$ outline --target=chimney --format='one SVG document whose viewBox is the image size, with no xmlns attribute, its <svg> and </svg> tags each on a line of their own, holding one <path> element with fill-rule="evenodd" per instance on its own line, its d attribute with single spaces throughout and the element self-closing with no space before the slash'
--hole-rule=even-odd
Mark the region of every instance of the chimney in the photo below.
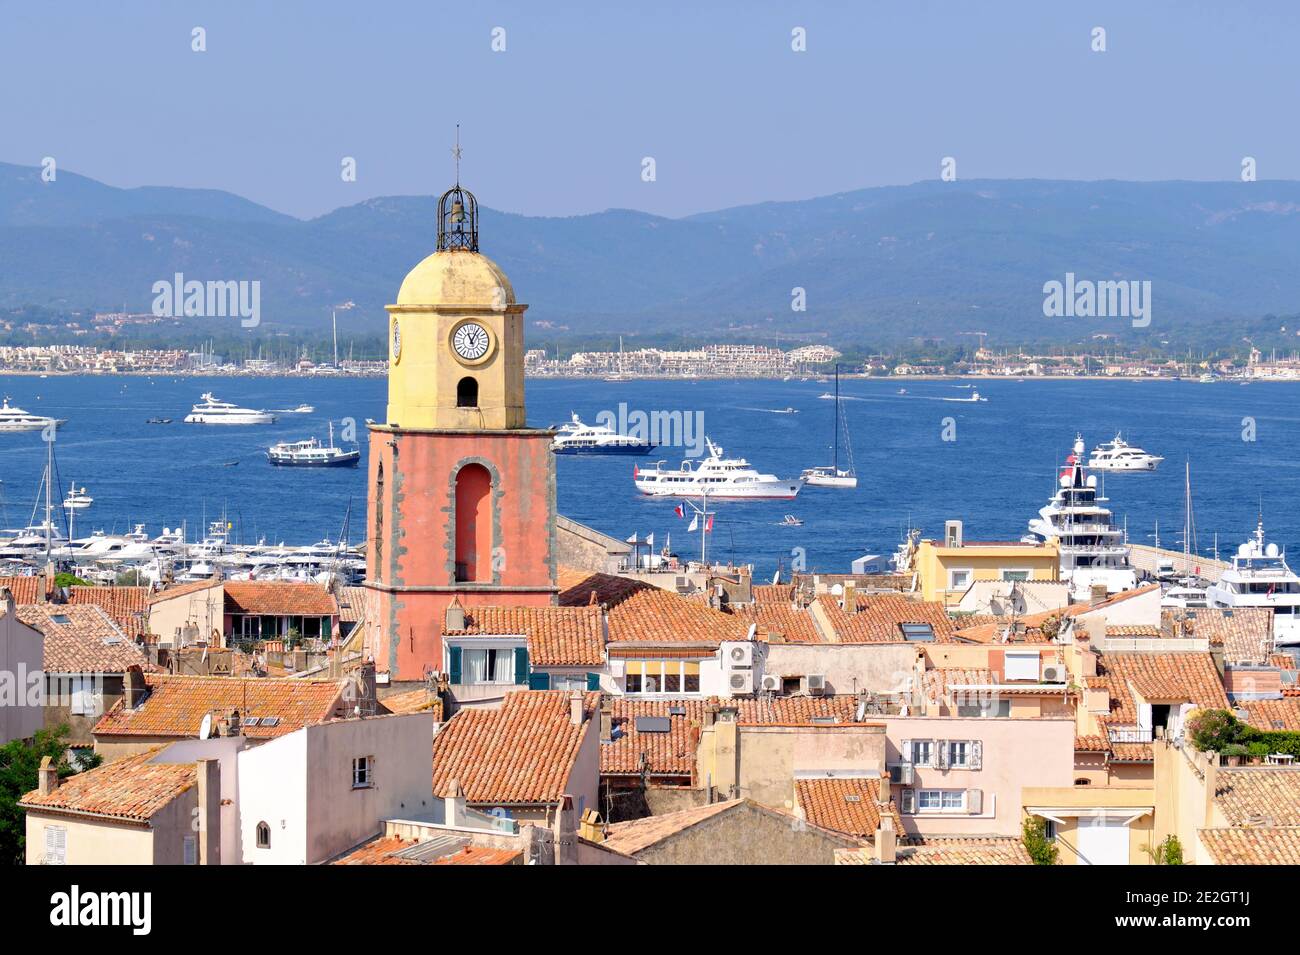
<svg viewBox="0 0 1300 955">
<path fill-rule="evenodd" d="M 241 715 L 238 709 L 232 708 L 221 722 L 221 735 L 225 737 L 236 737 L 241 735 L 242 731 L 242 726 Z"/>
<path fill-rule="evenodd" d="M 612 742 L 612 701 L 608 700 L 602 700 L 600 707 L 600 742 L 605 743 Z"/>
<path fill-rule="evenodd" d="M 856 583 L 854 579 L 845 580 L 843 587 L 843 609 L 845 613 L 852 614 L 857 612 L 856 591 Z"/>
<path fill-rule="evenodd" d="M 573 797 L 567 794 L 562 796 L 555 821 L 555 836 L 554 865 L 577 865 L 577 820 Z"/>
<path fill-rule="evenodd" d="M 466 801 L 461 787 L 458 780 L 454 779 L 448 783 L 443 799 L 444 807 L 444 825 L 451 827 L 457 827 L 463 824 L 466 814 Z"/>
<path fill-rule="evenodd" d="M 891 797 L 891 782 L 890 777 L 886 774 L 882 774 L 878 783 L 878 791 L 877 802 L 882 810 L 882 815 L 889 804 Z"/>
<path fill-rule="evenodd" d="M 584 721 L 584 703 L 583 694 L 578 691 L 574 691 L 570 694 L 569 703 L 570 721 L 573 726 L 581 726 Z"/>
<path fill-rule="evenodd" d="M 125 676 L 125 705 L 128 710 L 136 710 L 141 706 L 148 694 L 147 684 L 141 668 L 138 664 L 133 664 L 127 670 Z"/>
<path fill-rule="evenodd" d="M 874 859 L 879 864 L 892 864 L 896 863 L 897 837 L 894 829 L 892 817 L 882 813 L 879 826 L 874 836 Z"/>
<path fill-rule="evenodd" d="M 0 592 L 0 608 L 5 616 L 13 617 L 16 612 L 16 602 L 13 593 L 8 587 L 4 587 Z"/>
<path fill-rule="evenodd" d="M 42 577 L 43 579 L 42 585 L 37 588 L 37 599 L 38 603 L 46 603 L 54 590 L 55 570 L 53 562 L 46 564 Z"/>
<path fill-rule="evenodd" d="M 58 788 L 60 784 L 57 768 L 53 763 L 51 757 L 47 755 L 42 758 L 38 773 L 38 787 L 40 795 L 48 795 Z"/>
<path fill-rule="evenodd" d="M 1105 584 L 1093 584 L 1090 588 L 1090 605 L 1094 606 L 1105 601 L 1108 596 L 1108 591 Z"/>
<path fill-rule="evenodd" d="M 204 758 L 196 761 L 198 810 L 197 812 L 199 865 L 220 865 L 221 822 L 220 815 L 221 804 L 220 761 L 214 758 Z"/>
<path fill-rule="evenodd" d="M 456 632 L 465 630 L 465 610 L 455 596 L 445 611 L 444 632 Z"/>
</svg>

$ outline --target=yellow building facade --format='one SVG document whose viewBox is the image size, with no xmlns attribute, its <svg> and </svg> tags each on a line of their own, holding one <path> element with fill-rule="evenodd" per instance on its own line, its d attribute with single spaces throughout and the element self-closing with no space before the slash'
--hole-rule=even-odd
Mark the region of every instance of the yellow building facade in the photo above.
<svg viewBox="0 0 1300 955">
<path fill-rule="evenodd" d="M 946 524 L 944 541 L 922 540 L 917 547 L 913 560 L 923 600 L 941 602 L 945 607 L 955 605 L 972 584 L 978 581 L 1020 581 L 1054 582 L 1060 580 L 1060 552 L 1055 540 L 1039 544 L 1006 541 L 992 542 L 967 542 L 963 539 L 960 521 L 950 521 Z"/>
</svg>

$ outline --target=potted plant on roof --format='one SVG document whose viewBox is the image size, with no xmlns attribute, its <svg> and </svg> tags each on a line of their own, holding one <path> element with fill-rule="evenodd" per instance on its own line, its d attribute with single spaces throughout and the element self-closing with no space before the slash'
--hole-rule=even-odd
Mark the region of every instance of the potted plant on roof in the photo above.
<svg viewBox="0 0 1300 955">
<path fill-rule="evenodd" d="M 1227 766 L 1234 767 L 1241 765 L 1242 759 L 1248 755 L 1248 750 L 1246 746 L 1239 743 L 1234 743 L 1224 746 L 1220 753 Z"/>
</svg>

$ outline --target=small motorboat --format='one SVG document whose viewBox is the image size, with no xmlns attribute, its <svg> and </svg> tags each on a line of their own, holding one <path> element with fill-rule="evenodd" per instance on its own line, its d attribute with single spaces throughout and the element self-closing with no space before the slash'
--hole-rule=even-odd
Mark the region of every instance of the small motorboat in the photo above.
<svg viewBox="0 0 1300 955">
<path fill-rule="evenodd" d="M 798 518 L 792 514 L 786 514 L 782 521 L 778 522 L 778 526 L 785 526 L 790 527 L 803 525 L 803 520 Z"/>
<path fill-rule="evenodd" d="M 237 466 L 240 462 L 236 458 L 235 460 L 231 460 L 220 462 L 219 466 L 224 467 L 230 467 Z"/>
<path fill-rule="evenodd" d="M 171 418 L 154 417 L 147 420 L 146 424 L 169 424 L 173 422 Z"/>
</svg>

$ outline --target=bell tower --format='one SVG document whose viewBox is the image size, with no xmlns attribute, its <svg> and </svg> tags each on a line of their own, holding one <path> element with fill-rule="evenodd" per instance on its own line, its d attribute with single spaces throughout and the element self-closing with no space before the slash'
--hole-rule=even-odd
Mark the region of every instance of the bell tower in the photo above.
<svg viewBox="0 0 1300 955">
<path fill-rule="evenodd" d="M 437 249 L 408 273 L 389 312 L 390 358 L 386 423 L 370 425 L 367 580 L 369 644 L 375 653 L 377 672 L 393 683 L 416 681 L 447 669 L 441 638 L 449 605 L 545 606 L 555 603 L 555 464 L 550 447 L 553 431 L 527 428 L 524 403 L 523 312 L 505 272 L 479 251 L 478 202 L 457 180 L 439 199 Z"/>
</svg>

